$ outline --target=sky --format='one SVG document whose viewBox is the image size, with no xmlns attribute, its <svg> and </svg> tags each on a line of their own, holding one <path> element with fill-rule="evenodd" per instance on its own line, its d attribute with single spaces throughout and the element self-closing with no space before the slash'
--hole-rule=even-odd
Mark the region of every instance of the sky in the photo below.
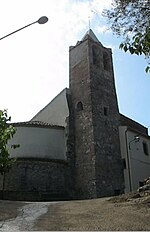
<svg viewBox="0 0 150 232">
<path fill-rule="evenodd" d="M 11 117 L 13 122 L 28 121 L 40 110 L 46 105 L 63 89 L 69 86 L 69 46 L 75 45 L 77 41 L 82 39 L 87 30 L 91 28 L 97 37 L 104 46 L 112 48 L 116 89 L 120 113 L 121 113 L 149 128 L 150 132 L 150 109 L 149 105 L 150 95 L 150 75 L 146 74 L 144 70 L 147 64 L 143 56 L 131 55 L 123 52 L 118 48 L 122 38 L 117 38 L 111 31 L 107 29 L 106 19 L 102 18 L 101 14 L 103 9 L 110 8 L 111 0 L 34 0 L 0 0 L 0 38 L 16 30 L 37 20 L 42 16 L 47 16 L 50 20 L 45 24 L 41 25 L 37 23 L 6 38 L 0 41 L 0 109 L 8 109 L 8 113 Z"/>
</svg>

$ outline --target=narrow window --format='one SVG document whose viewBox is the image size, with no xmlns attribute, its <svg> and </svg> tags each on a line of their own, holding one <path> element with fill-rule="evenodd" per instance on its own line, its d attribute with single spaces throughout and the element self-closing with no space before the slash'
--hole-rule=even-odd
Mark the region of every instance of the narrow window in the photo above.
<svg viewBox="0 0 150 232">
<path fill-rule="evenodd" d="M 108 108 L 106 107 L 104 107 L 104 115 L 107 116 L 108 116 Z"/>
<path fill-rule="evenodd" d="M 148 146 L 146 142 L 143 142 L 143 148 L 144 154 L 148 156 L 149 154 L 148 150 Z"/>
<path fill-rule="evenodd" d="M 125 170 L 126 168 L 126 162 L 125 158 L 122 159 L 123 167 Z"/>
<path fill-rule="evenodd" d="M 83 105 L 81 101 L 79 103 L 78 101 L 76 108 L 77 112 L 84 110 L 83 109 Z"/>
<path fill-rule="evenodd" d="M 107 52 L 103 52 L 103 58 L 104 70 L 109 71 L 110 69 L 109 60 L 109 56 Z"/>
</svg>

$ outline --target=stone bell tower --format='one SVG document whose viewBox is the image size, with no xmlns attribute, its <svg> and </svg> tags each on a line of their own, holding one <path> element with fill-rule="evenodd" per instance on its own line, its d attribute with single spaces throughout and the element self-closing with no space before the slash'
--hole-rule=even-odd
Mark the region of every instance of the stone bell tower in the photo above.
<svg viewBox="0 0 150 232">
<path fill-rule="evenodd" d="M 70 85 L 72 104 L 71 114 L 73 118 L 74 138 L 74 144 L 75 186 L 75 191 L 78 198 L 93 198 L 118 194 L 123 192 L 124 185 L 123 174 L 119 142 L 119 113 L 115 88 L 111 49 L 103 47 L 91 29 L 85 35 L 82 40 L 78 42 L 75 46 L 70 47 Z"/>
</svg>

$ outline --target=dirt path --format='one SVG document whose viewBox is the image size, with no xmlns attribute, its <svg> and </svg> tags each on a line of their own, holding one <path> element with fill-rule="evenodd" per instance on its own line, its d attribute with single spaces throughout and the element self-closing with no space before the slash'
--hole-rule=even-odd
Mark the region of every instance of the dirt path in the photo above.
<svg viewBox="0 0 150 232">
<path fill-rule="evenodd" d="M 59 202 L 58 204 L 50 205 L 47 213 L 39 218 L 36 223 L 34 228 L 37 230 L 77 230 L 75 231 L 84 230 L 115 230 L 150 230 L 150 208 L 145 205 L 140 205 L 136 203 L 131 202 L 117 203 L 113 203 L 109 201 L 105 198 L 101 199 L 69 202 Z"/>
<path fill-rule="evenodd" d="M 134 201 L 122 202 L 117 202 L 109 201 L 108 198 L 102 198 L 100 199 L 79 201 L 53 202 L 31 202 L 33 203 L 24 202 L 0 201 L 0 231 L 30 231 L 34 230 L 39 231 L 43 231 L 74 230 L 78 231 L 82 230 L 110 230 L 126 230 L 130 231 L 132 230 L 136 231 L 141 230 L 150 230 L 150 204 L 139 204 L 138 200 Z"/>
</svg>

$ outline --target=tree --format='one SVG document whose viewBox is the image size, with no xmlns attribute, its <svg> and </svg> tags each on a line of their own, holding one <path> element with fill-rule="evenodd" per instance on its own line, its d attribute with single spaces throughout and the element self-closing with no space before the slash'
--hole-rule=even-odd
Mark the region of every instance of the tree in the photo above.
<svg viewBox="0 0 150 232">
<path fill-rule="evenodd" d="M 0 109 L 0 173 L 2 176 L 2 198 L 4 197 L 5 183 L 5 174 L 10 171 L 10 170 L 16 161 L 16 159 L 15 158 L 11 158 L 9 152 L 8 145 L 8 141 L 13 137 L 16 132 L 16 129 L 11 125 L 7 123 L 11 121 L 11 117 L 8 117 L 7 110 L 3 110 L 2 112 Z M 20 146 L 18 145 L 12 145 L 11 148 L 15 149 L 16 148 Z"/>
<path fill-rule="evenodd" d="M 123 36 L 123 41 L 120 45 L 120 48 L 124 50 L 125 52 L 129 51 L 132 54 L 140 55 L 144 55 L 148 62 L 148 65 L 145 70 L 147 73 L 150 72 L 150 59 L 149 61 L 150 55 L 150 1 L 148 0 L 113 0 L 112 4 L 112 8 L 108 10 L 104 9 L 103 16 L 104 16 L 108 19 L 108 23 L 112 26 L 109 27 L 112 29 L 113 33 L 119 36 Z"/>
</svg>

